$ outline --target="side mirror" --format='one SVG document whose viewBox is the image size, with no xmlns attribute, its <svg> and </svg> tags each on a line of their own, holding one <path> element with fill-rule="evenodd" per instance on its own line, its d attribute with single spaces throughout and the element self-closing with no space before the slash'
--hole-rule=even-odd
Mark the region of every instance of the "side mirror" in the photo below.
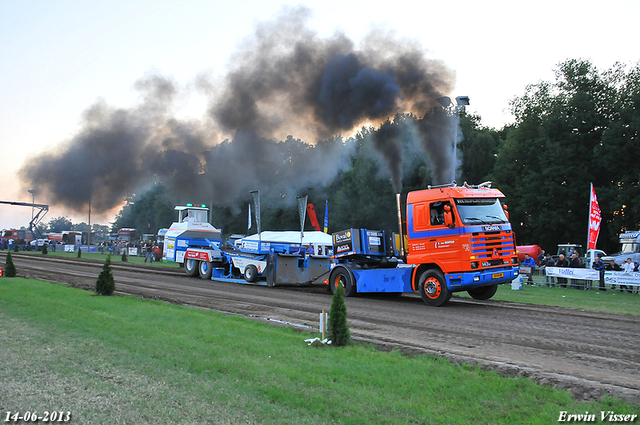
<svg viewBox="0 0 640 425">
<path fill-rule="evenodd" d="M 503 205 L 503 208 L 506 216 L 509 221 L 509 214 L 507 205 Z"/>
<path fill-rule="evenodd" d="M 444 206 L 444 217 L 445 225 L 450 228 L 454 228 L 453 219 L 453 214 L 451 210 L 451 206 L 447 204 L 447 205 Z"/>
</svg>

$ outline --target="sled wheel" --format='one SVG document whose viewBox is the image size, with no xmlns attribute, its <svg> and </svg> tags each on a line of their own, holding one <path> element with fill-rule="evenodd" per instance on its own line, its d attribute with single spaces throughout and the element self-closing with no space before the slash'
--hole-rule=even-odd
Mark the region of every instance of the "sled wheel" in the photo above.
<svg viewBox="0 0 640 425">
<path fill-rule="evenodd" d="M 195 277 L 198 273 L 198 261 L 193 259 L 185 259 L 184 264 L 186 274 L 191 277 Z"/>
<path fill-rule="evenodd" d="M 252 264 L 248 264 L 250 265 L 247 265 L 244 271 L 244 279 L 248 282 L 254 282 L 257 280 L 258 276 L 258 271 L 256 266 Z"/>
<path fill-rule="evenodd" d="M 441 306 L 447 303 L 451 297 L 451 292 L 448 288 L 443 274 L 438 270 L 431 269 L 424 272 L 420 277 L 419 281 L 420 295 L 424 302 L 431 306 Z"/>
<path fill-rule="evenodd" d="M 199 271 L 200 277 L 203 279 L 211 279 L 213 267 L 212 263 L 205 261 L 201 261 L 200 260 L 198 269 Z"/>
<path fill-rule="evenodd" d="M 355 279 L 352 272 L 347 267 L 341 266 L 337 266 L 332 270 L 329 281 L 329 285 L 331 289 L 332 295 L 338 287 L 343 287 L 345 292 L 344 293 L 345 297 L 355 296 L 357 292 Z"/>
</svg>

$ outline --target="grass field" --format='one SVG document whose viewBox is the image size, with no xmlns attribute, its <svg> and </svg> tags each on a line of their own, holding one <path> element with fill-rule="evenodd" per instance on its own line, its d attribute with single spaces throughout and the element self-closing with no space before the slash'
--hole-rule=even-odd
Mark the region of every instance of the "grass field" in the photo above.
<svg viewBox="0 0 640 425">
<path fill-rule="evenodd" d="M 638 406 L 611 399 L 588 403 L 578 402 L 566 392 L 539 386 L 526 378 L 503 378 L 475 367 L 455 365 L 425 356 L 407 357 L 396 352 L 384 353 L 367 346 L 352 345 L 344 348 L 307 346 L 304 339 L 313 335 L 207 311 L 125 296 L 103 297 L 65 286 L 18 278 L 0 278 L 0 413 L 34 411 L 71 411 L 72 423 L 87 424 L 137 423 L 304 424 L 547 424 L 557 422 L 560 411 L 579 414 L 612 410 L 621 413 L 637 413 Z"/>
<path fill-rule="evenodd" d="M 149 262 L 145 263 L 145 256 L 127 256 L 127 262 L 131 264 L 143 265 L 159 267 L 179 268 L 179 264 L 174 262 L 161 261 L 159 262 L 155 261 L 152 263 Z M 18 255 L 51 256 L 65 258 L 77 258 L 77 252 L 49 251 L 46 255 L 39 251 L 20 251 Z M 81 252 L 81 259 L 105 262 L 107 254 Z M 112 255 L 112 263 L 122 262 L 122 255 Z"/>
</svg>

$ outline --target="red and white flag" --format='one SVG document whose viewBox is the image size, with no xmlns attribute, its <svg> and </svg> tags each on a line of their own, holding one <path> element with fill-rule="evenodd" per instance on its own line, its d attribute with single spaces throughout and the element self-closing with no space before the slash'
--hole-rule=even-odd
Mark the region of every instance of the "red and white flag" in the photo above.
<svg viewBox="0 0 640 425">
<path fill-rule="evenodd" d="M 590 201 L 590 215 L 589 222 L 588 241 L 588 245 L 587 249 L 595 249 L 600 230 L 601 218 L 601 211 L 599 207 L 593 184 L 591 184 Z"/>
</svg>

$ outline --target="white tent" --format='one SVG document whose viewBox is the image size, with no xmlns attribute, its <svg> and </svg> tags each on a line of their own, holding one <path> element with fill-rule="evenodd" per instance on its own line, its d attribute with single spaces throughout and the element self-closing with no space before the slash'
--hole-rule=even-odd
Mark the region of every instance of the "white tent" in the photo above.
<svg viewBox="0 0 640 425">
<path fill-rule="evenodd" d="M 284 243 L 301 244 L 301 235 L 299 231 L 265 231 L 260 233 L 260 237 L 256 234 L 243 238 L 243 240 L 269 242 Z M 315 245 L 332 246 L 332 235 L 317 231 L 305 231 L 302 240 L 302 245 Z"/>
</svg>

